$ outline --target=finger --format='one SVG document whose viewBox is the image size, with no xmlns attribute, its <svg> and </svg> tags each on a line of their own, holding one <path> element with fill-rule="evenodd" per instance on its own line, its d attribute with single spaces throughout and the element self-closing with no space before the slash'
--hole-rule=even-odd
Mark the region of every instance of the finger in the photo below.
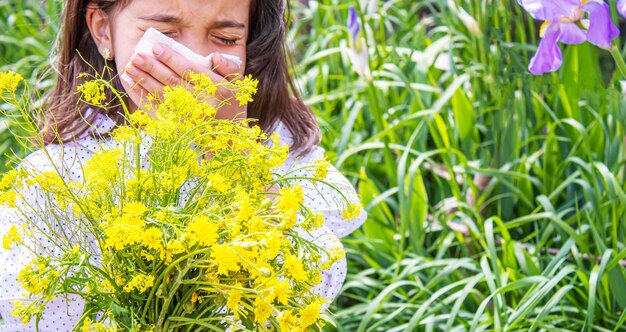
<svg viewBox="0 0 626 332">
<path fill-rule="evenodd" d="M 164 85 L 146 72 L 138 68 L 133 65 L 125 69 L 126 74 L 135 82 L 137 82 L 136 85 L 147 91 L 152 94 L 157 95 L 161 93 L 163 89 Z"/>
<path fill-rule="evenodd" d="M 153 47 L 154 57 L 165 65 L 184 80 L 186 80 L 189 72 L 202 73 L 206 75 L 216 83 L 224 83 L 229 82 L 223 76 L 210 69 L 194 63 L 181 55 L 166 45 L 159 43 Z"/>
<path fill-rule="evenodd" d="M 131 64 L 135 67 L 147 73 L 158 81 L 163 85 L 168 86 L 173 86 L 180 85 L 182 81 L 181 77 L 167 66 L 160 61 L 153 57 L 148 55 L 139 54 L 135 54 L 131 59 Z"/>
<path fill-rule="evenodd" d="M 239 65 L 233 61 L 226 58 L 219 53 L 216 52 L 212 58 L 212 62 L 214 67 L 214 71 L 221 76 L 229 80 L 239 79 L 241 75 L 241 69 Z"/>
<path fill-rule="evenodd" d="M 148 91 L 143 88 L 137 83 L 129 80 L 130 81 L 126 81 L 130 84 L 130 87 L 128 91 L 128 95 L 132 98 L 130 99 L 138 101 L 137 107 L 140 108 L 144 108 L 145 103 L 146 104 L 151 104 L 151 101 L 146 97 L 149 95 Z"/>
<path fill-rule="evenodd" d="M 158 44 L 154 45 L 152 50 L 155 57 L 180 77 L 183 77 L 190 72 L 201 72 L 202 70 L 199 66 L 194 63 L 178 53 L 171 48 L 161 43 L 156 43 Z"/>
</svg>

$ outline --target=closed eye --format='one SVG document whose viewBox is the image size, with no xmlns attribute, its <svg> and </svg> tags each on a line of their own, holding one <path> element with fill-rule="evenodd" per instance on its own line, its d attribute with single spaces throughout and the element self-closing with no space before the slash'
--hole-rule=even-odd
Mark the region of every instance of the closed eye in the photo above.
<svg viewBox="0 0 626 332">
<path fill-rule="evenodd" d="M 225 38 L 217 36 L 213 36 L 213 38 L 217 40 L 227 46 L 233 46 L 237 44 L 238 39 L 235 39 Z"/>
</svg>

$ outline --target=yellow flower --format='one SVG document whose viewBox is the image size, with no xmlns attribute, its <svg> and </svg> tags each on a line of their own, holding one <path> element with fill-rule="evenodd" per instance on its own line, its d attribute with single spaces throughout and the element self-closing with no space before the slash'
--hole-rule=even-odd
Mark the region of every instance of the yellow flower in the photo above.
<svg viewBox="0 0 626 332">
<path fill-rule="evenodd" d="M 92 105 L 98 106 L 102 106 L 102 102 L 106 100 L 105 87 L 104 83 L 96 80 L 92 81 L 88 81 L 79 86 L 77 89 L 82 95 L 82 99 L 88 103 Z"/>
<path fill-rule="evenodd" d="M 287 305 L 292 292 L 290 283 L 286 280 L 281 280 L 283 281 L 278 281 L 273 284 L 273 289 L 272 291 L 274 296 L 278 302 L 284 305 Z"/>
<path fill-rule="evenodd" d="M 211 95 L 215 95 L 216 89 L 217 91 L 217 86 L 209 76 L 205 74 L 191 72 L 188 74 L 189 78 L 189 82 L 194 85 L 194 89 L 197 91 L 202 91 L 207 94 Z"/>
<path fill-rule="evenodd" d="M 192 243 L 190 245 L 198 243 L 202 246 L 207 247 L 215 244 L 218 238 L 218 228 L 216 224 L 210 221 L 209 217 L 205 216 L 198 216 L 193 221 L 188 224 L 187 229 L 190 238 Z"/>
<path fill-rule="evenodd" d="M 340 247 L 336 247 L 332 249 L 332 251 L 331 255 L 324 263 L 320 268 L 324 270 L 331 268 L 333 264 L 340 260 L 344 258 L 345 254 L 345 251 Z"/>
<path fill-rule="evenodd" d="M 229 237 L 232 239 L 236 238 L 241 234 L 243 230 L 243 226 L 239 219 L 234 216 L 234 214 L 233 214 L 231 215 L 230 215 L 224 220 L 227 228 Z"/>
<path fill-rule="evenodd" d="M 66 183 L 64 179 L 55 171 L 46 171 L 35 176 L 27 181 L 29 185 L 39 185 L 41 188 L 41 190 L 57 194 L 62 193 Z"/>
<path fill-rule="evenodd" d="M 227 306 L 233 313 L 236 318 L 239 318 L 240 306 L 241 296 L 243 292 L 241 290 L 235 289 L 230 289 L 227 301 Z"/>
<path fill-rule="evenodd" d="M 128 215 L 132 215 L 136 216 L 141 217 L 147 212 L 148 208 L 143 203 L 139 202 L 127 202 L 124 207 L 123 209 L 123 213 Z"/>
<path fill-rule="evenodd" d="M 11 170 L 3 175 L 1 180 L 0 181 L 0 190 L 5 190 L 12 187 L 14 183 L 18 178 L 20 173 L 16 170 Z"/>
<path fill-rule="evenodd" d="M 225 275 L 232 271 L 238 271 L 240 268 L 240 264 L 239 266 L 240 259 L 236 252 L 227 244 L 221 244 L 213 246 L 213 251 L 211 255 L 215 262 L 218 266 L 218 274 Z"/>
<path fill-rule="evenodd" d="M 312 270 L 310 274 L 309 284 L 312 285 L 318 285 L 322 280 L 322 275 L 320 271 L 321 270 Z"/>
<path fill-rule="evenodd" d="M 149 133 L 152 131 L 166 138 L 172 137 L 166 134 L 182 133 L 186 131 L 214 116 L 215 111 L 215 107 L 204 101 L 203 94 L 198 93 L 197 88 L 194 92 L 189 90 L 184 86 L 176 86 L 174 87 L 165 87 L 163 90 L 163 98 L 157 106 L 155 114 L 156 120 L 146 128 Z M 160 126 L 159 131 L 154 129 Z"/>
<path fill-rule="evenodd" d="M 138 236 L 140 236 L 139 243 L 143 244 L 146 247 L 158 251 L 164 251 L 163 245 L 161 241 L 163 237 L 163 233 L 161 229 L 157 227 L 148 227 L 143 233 Z"/>
<path fill-rule="evenodd" d="M 287 213 L 291 213 L 299 210 L 302 203 L 304 199 L 304 195 L 301 187 L 299 183 L 295 183 L 292 187 L 280 188 L 280 194 L 278 200 L 277 208 L 281 211 Z"/>
<path fill-rule="evenodd" d="M 38 295 L 48 291 L 50 287 L 58 278 L 58 273 L 50 267 L 47 260 L 43 260 L 41 259 L 34 259 L 19 272 L 17 280 L 22 284 L 22 288 L 32 295 Z"/>
<path fill-rule="evenodd" d="M 313 219 L 313 224 L 312 226 L 314 230 L 323 226 L 325 222 L 325 218 L 323 213 L 315 213 Z"/>
<path fill-rule="evenodd" d="M 154 280 L 154 276 L 140 273 L 132 277 L 132 279 L 124 286 L 124 291 L 129 293 L 133 291 L 133 290 L 137 290 L 139 293 L 143 293 L 153 286 Z"/>
<path fill-rule="evenodd" d="M 238 215 L 241 221 L 246 221 L 250 219 L 255 210 L 252 203 L 252 198 L 245 191 L 241 189 L 237 189 L 236 195 L 235 196 L 234 201 L 238 203 L 240 207 Z"/>
<path fill-rule="evenodd" d="M 240 249 L 236 251 L 243 257 L 243 263 L 242 264 L 248 274 L 249 278 L 253 281 L 253 284 L 257 285 L 266 283 L 269 279 L 274 278 L 275 273 L 274 268 L 270 263 L 259 256 L 261 252 L 259 247 L 256 247 L 245 251 L 239 248 Z"/>
<path fill-rule="evenodd" d="M 18 229 L 14 224 L 10 228 L 8 233 L 3 235 L 3 241 L 2 245 L 4 250 L 9 250 L 13 248 L 15 244 L 19 245 L 23 244 L 23 241 L 20 233 Z"/>
<path fill-rule="evenodd" d="M 207 178 L 210 182 L 210 185 L 217 191 L 221 193 L 223 193 L 230 189 L 230 184 L 228 180 L 223 176 L 217 173 L 212 173 L 207 176 Z"/>
<path fill-rule="evenodd" d="M 342 214 L 343 219 L 348 220 L 350 220 L 356 218 L 361 215 L 363 209 L 361 204 L 356 202 L 350 202 L 343 211 Z"/>
<path fill-rule="evenodd" d="M 297 317 L 293 312 L 291 309 L 284 312 L 283 312 L 279 318 L 279 322 L 280 330 L 283 331 L 295 331 L 297 328 L 299 331 Z"/>
<path fill-rule="evenodd" d="M 124 154 L 121 149 L 116 149 L 114 150 L 107 150 L 96 152 L 85 164 L 83 170 L 85 174 L 85 181 L 87 182 L 87 186 L 96 193 L 100 193 L 108 189 L 111 189 L 111 184 L 115 182 L 117 176 L 120 172 L 120 164 L 123 160 Z"/>
<path fill-rule="evenodd" d="M 171 168 L 163 172 L 161 172 L 159 180 L 161 186 L 164 190 L 169 191 L 176 191 L 185 183 L 187 173 L 185 168 L 177 165 L 172 165 Z"/>
<path fill-rule="evenodd" d="M 324 300 L 318 298 L 301 310 L 300 315 L 300 320 L 299 322 L 302 327 L 307 327 L 313 324 L 318 320 Z"/>
<path fill-rule="evenodd" d="M 9 207 L 15 207 L 16 205 L 16 200 L 18 196 L 15 190 L 9 190 L 9 191 L 2 193 L 0 193 L 0 205 L 5 205 Z"/>
<path fill-rule="evenodd" d="M 259 297 L 257 297 L 253 304 L 254 308 L 254 314 L 255 316 L 254 321 L 262 324 L 267 321 L 270 316 L 272 312 L 272 306 L 267 303 L 262 299 Z"/>
<path fill-rule="evenodd" d="M 116 250 L 121 250 L 125 247 L 135 244 L 140 243 L 142 235 L 145 229 L 145 222 L 137 216 L 124 216 L 117 218 L 105 227 L 105 248 L 113 248 Z"/>
<path fill-rule="evenodd" d="M 239 102 L 239 105 L 242 106 L 247 104 L 253 101 L 252 97 L 256 94 L 258 86 L 258 80 L 253 79 L 251 75 L 247 75 L 243 80 L 239 80 L 235 82 L 238 88 L 236 94 L 236 98 Z"/>
<path fill-rule="evenodd" d="M 263 258 L 270 260 L 275 258 L 280 252 L 280 250 L 284 242 L 284 238 L 283 234 L 275 230 L 272 230 L 266 235 L 264 239 L 267 249 L 263 253 Z"/>
<path fill-rule="evenodd" d="M 305 230 L 309 230 L 317 229 L 324 225 L 325 220 L 324 218 L 324 214 L 322 213 L 313 213 L 312 215 L 308 216 L 306 220 L 302 225 L 302 226 Z"/>
<path fill-rule="evenodd" d="M 257 215 L 252 215 L 254 216 L 251 216 L 248 222 L 248 229 L 249 233 L 265 233 L 267 228 L 267 225 L 266 225 L 261 217 Z"/>
<path fill-rule="evenodd" d="M 185 246 L 179 241 L 172 241 L 166 245 L 164 252 L 162 252 L 161 257 L 162 260 L 166 260 L 164 261 L 169 264 L 172 261 L 173 257 L 185 251 Z"/>
<path fill-rule="evenodd" d="M 132 127 L 126 126 L 121 126 L 112 131 L 111 136 L 113 139 L 119 142 L 128 142 L 136 144 L 141 142 L 141 138 L 138 133 Z"/>
<path fill-rule="evenodd" d="M 328 160 L 324 157 L 324 158 L 316 160 L 314 163 L 315 167 L 315 171 L 314 178 L 316 180 L 323 180 L 327 177 L 330 164 Z"/>
<path fill-rule="evenodd" d="M 19 74 L 14 72 L 6 71 L 8 72 L 0 72 L 0 94 L 9 93 L 15 93 L 19 84 L 24 78 Z"/>
<path fill-rule="evenodd" d="M 304 268 L 302 261 L 296 256 L 292 254 L 286 254 L 285 257 L 284 267 L 287 272 L 291 277 L 293 279 L 299 282 L 305 282 L 309 280 L 307 271 Z"/>
<path fill-rule="evenodd" d="M 15 300 L 11 302 L 15 309 L 11 311 L 11 314 L 16 317 L 19 317 L 22 324 L 27 324 L 29 323 L 32 316 L 36 315 L 35 311 L 31 310 L 30 306 L 23 303 L 23 302 L 16 300 Z M 40 312 L 44 312 L 42 307 Z"/>
<path fill-rule="evenodd" d="M 141 127 L 145 126 L 153 121 L 149 114 L 142 110 L 135 110 L 130 116 L 130 123 L 135 126 L 137 127 Z"/>
<path fill-rule="evenodd" d="M 133 172 L 132 177 L 126 179 L 125 187 L 126 189 L 126 198 L 129 200 L 137 200 L 140 196 L 146 197 L 150 197 L 150 194 L 154 193 L 153 181 L 151 181 L 149 172 L 145 169 L 141 169 L 141 170 Z M 158 212 L 162 213 L 163 211 Z"/>
<path fill-rule="evenodd" d="M 275 168 L 280 166 L 287 160 L 288 156 L 289 149 L 289 145 L 280 143 L 280 139 L 277 133 L 273 133 L 271 137 L 272 146 L 270 154 L 266 161 L 267 165 L 271 168 Z"/>
<path fill-rule="evenodd" d="M 98 322 L 94 322 L 88 317 L 83 321 L 83 325 L 81 327 L 80 331 L 83 332 L 112 332 L 116 331 L 115 328 L 108 328 L 102 323 Z"/>
<path fill-rule="evenodd" d="M 88 316 L 83 322 L 81 329 L 82 332 L 90 332 L 90 327 L 92 323 L 92 321 Z"/>
<path fill-rule="evenodd" d="M 294 210 L 293 212 L 289 212 L 283 213 L 282 217 L 283 221 L 283 227 L 286 229 L 292 229 L 295 225 L 297 221 L 297 214 Z"/>
</svg>

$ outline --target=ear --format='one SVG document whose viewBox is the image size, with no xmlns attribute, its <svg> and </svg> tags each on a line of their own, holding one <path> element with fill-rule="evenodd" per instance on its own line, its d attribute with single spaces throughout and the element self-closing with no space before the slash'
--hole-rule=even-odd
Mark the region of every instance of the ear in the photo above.
<svg viewBox="0 0 626 332">
<path fill-rule="evenodd" d="M 103 56 L 112 58 L 114 54 L 112 39 L 110 20 L 108 14 L 107 14 L 95 4 L 89 4 L 86 9 L 86 22 L 91 35 L 99 51 Z M 104 50 L 109 50 L 110 54 L 105 55 L 106 51 Z"/>
</svg>

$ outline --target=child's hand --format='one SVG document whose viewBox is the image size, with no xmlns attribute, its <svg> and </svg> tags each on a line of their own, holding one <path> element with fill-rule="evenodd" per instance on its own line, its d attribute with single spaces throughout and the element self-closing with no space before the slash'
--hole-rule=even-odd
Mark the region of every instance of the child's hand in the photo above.
<svg viewBox="0 0 626 332">
<path fill-rule="evenodd" d="M 217 52 L 213 54 L 212 61 L 214 68 L 208 68 L 194 63 L 165 45 L 157 44 L 153 49 L 153 55 L 137 54 L 131 58 L 131 63 L 125 70 L 128 75 L 135 83 L 128 93 L 132 99 L 138 100 L 150 93 L 157 95 L 161 94 L 165 86 L 173 86 L 187 83 L 183 80 L 188 72 L 204 73 L 215 82 L 231 81 L 242 77 L 244 71 L 237 64 L 224 58 Z M 221 106 L 215 118 L 222 119 L 241 119 L 247 117 L 247 108 L 235 101 L 234 96 L 228 89 L 218 89 L 215 97 L 207 98 L 207 102 L 217 105 L 229 99 L 229 103 Z"/>
</svg>

